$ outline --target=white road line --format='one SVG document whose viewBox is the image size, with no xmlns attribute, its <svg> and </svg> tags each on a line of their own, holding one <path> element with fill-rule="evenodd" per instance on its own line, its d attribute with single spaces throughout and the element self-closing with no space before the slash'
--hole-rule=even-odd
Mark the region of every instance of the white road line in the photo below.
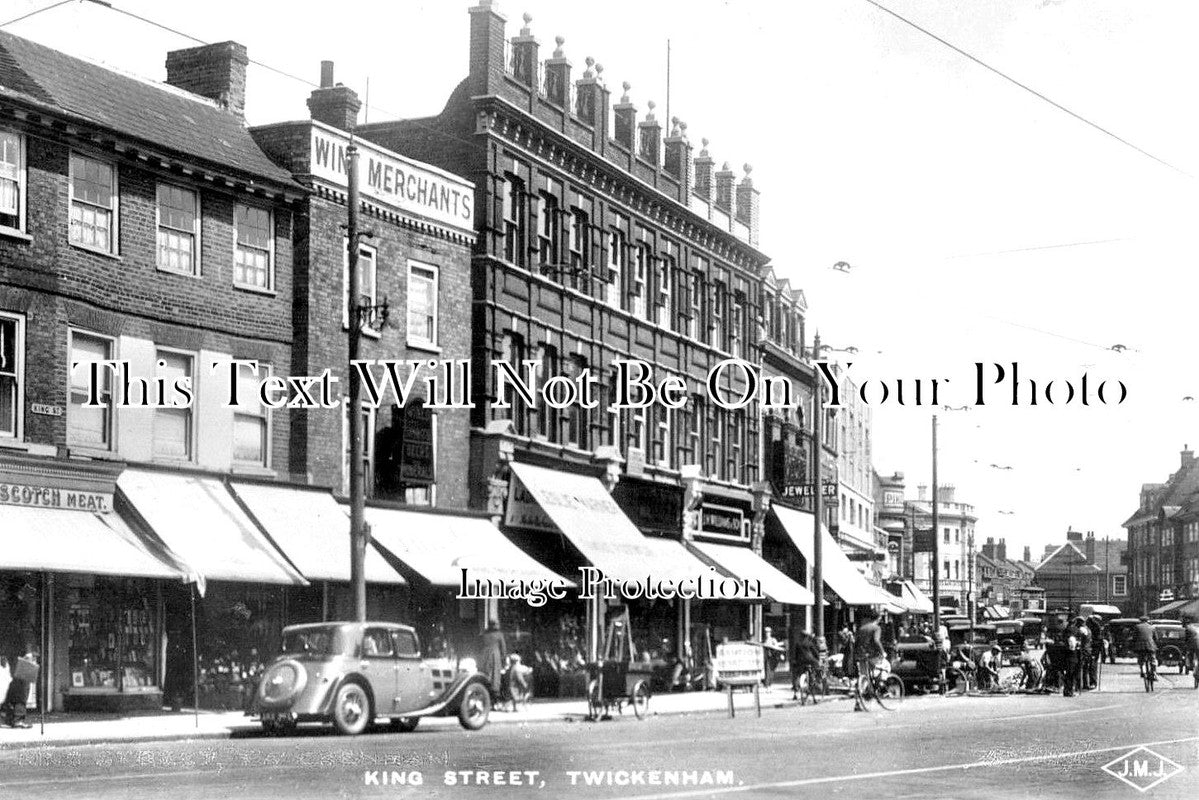
<svg viewBox="0 0 1199 800">
<path fill-rule="evenodd" d="M 981 761 L 940 766 L 904 769 L 870 773 L 833 776 L 785 781 L 750 784 L 740 786 L 647 795 L 627 796 L 622 800 L 674 800 L 678 798 L 699 797 L 739 793 L 763 789 L 776 789 L 910 775 L 952 771 L 984 767 L 994 767 L 1033 762 L 1070 758 L 1108 752 L 1131 750 L 1137 747 L 1148 747 L 1189 742 L 1199 742 L 1199 736 L 1176 739 L 1139 743 L 1070 752 Z"/>
</svg>

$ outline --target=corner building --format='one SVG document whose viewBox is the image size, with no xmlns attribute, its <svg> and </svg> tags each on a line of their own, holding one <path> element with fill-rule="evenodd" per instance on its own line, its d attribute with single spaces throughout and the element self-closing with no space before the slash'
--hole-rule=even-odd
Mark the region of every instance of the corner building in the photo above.
<svg viewBox="0 0 1199 800">
<path fill-rule="evenodd" d="M 472 265 L 474 406 L 471 422 L 470 503 L 501 519 L 506 534 L 559 573 L 574 578 L 581 563 L 605 570 L 605 546 L 642 554 L 630 578 L 711 571 L 722 578 L 745 572 L 746 554 L 758 565 L 769 491 L 759 475 L 761 439 L 757 399 L 734 411 L 710 403 L 705 380 L 723 359 L 742 359 L 758 369 L 763 276 L 768 258 L 757 249 L 759 196 L 750 179 L 716 167 L 706 148 L 695 155 L 683 123 L 658 121 L 652 101 L 644 118 L 630 99 L 628 83 L 615 104 L 600 67 L 589 57 L 580 76 L 566 57 L 562 38 L 546 60 L 528 23 L 511 39 L 496 5 L 485 0 L 470 9 L 469 73 L 435 118 L 361 125 L 357 133 L 373 142 L 461 175 L 475 184 L 476 245 Z M 639 650 L 680 649 L 684 640 L 742 639 L 760 627 L 761 604 L 715 602 L 691 603 L 639 602 L 630 607 Z M 522 375 L 525 360 L 537 361 L 536 378 L 589 374 L 599 380 L 597 408 L 555 410 L 540 402 L 532 406 L 498 385 L 491 360 L 507 361 Z M 529 631 L 544 647 L 595 647 L 605 609 L 560 608 L 541 613 L 518 601 L 498 609 L 508 630 Z M 652 365 L 655 385 L 671 375 L 685 382 L 687 406 L 672 411 L 658 406 L 612 413 L 614 363 L 635 358 Z M 600 507 L 616 500 L 606 544 L 563 522 L 570 508 L 552 506 L 561 499 Z M 748 389 L 743 373 L 729 369 L 722 385 L 736 397 Z"/>
</svg>

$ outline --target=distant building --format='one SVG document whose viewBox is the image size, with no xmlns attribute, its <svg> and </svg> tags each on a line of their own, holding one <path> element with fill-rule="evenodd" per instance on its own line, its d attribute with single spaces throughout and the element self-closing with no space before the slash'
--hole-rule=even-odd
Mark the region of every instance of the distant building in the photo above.
<svg viewBox="0 0 1199 800">
<path fill-rule="evenodd" d="M 1190 448 L 1184 445 L 1179 468 L 1163 483 L 1146 483 L 1141 486 L 1139 508 L 1122 526 L 1128 530 L 1129 597 L 1131 610 L 1137 613 L 1149 613 L 1160 609 L 1162 613 L 1177 616 L 1179 612 L 1189 612 L 1191 616 L 1199 616 L 1199 580 L 1199 464 Z"/>
<path fill-rule="evenodd" d="M 1124 611 L 1130 611 L 1131 607 L 1128 589 L 1127 568 L 1125 564 L 1126 542 L 1112 538 L 1096 539 L 1093 532 L 1068 530 L 1066 543 L 1058 547 L 1035 568 L 1035 583 L 1045 589 L 1045 600 L 1048 610 L 1065 608 L 1073 612 L 1083 603 L 1096 602 L 1113 605 Z"/>
<path fill-rule="evenodd" d="M 1015 617 L 1028 610 L 1044 610 L 1042 595 L 1034 586 L 1035 568 L 1026 562 L 1007 558 L 1006 543 L 1002 536 L 996 545 L 993 537 L 988 537 L 975 558 L 979 583 L 978 600 L 980 606 L 1000 606 Z"/>
<path fill-rule="evenodd" d="M 951 485 L 940 486 L 938 492 L 938 519 L 937 530 L 933 529 L 931 500 L 926 486 L 919 485 L 917 500 L 905 503 L 905 513 L 913 532 L 912 560 L 913 566 L 912 576 L 918 588 L 932 596 L 933 568 L 939 569 L 938 595 L 942 606 L 965 610 L 971 601 L 977 599 L 978 587 L 974 574 L 974 527 L 977 520 L 973 506 L 955 499 L 955 487 Z M 934 566 L 932 556 L 932 536 L 937 538 L 939 563 Z"/>
</svg>

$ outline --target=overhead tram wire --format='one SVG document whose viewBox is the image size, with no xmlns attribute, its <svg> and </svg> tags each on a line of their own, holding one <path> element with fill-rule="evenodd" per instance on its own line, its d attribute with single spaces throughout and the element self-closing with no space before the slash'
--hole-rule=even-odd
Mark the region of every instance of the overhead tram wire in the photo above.
<svg viewBox="0 0 1199 800">
<path fill-rule="evenodd" d="M 6 21 L 0 24 L 0 29 L 16 23 L 33 17 L 43 13 L 75 1 L 76 0 L 59 0 L 59 1 L 24 14 L 15 18 Z"/>
<path fill-rule="evenodd" d="M 117 7 L 103 0 L 83 0 L 103 7 L 125 16 L 184 38 L 202 45 L 210 43 L 193 35 L 154 20 Z M 425 124 L 413 119 L 405 119 L 399 114 L 377 105 L 373 105 L 376 110 L 405 123 L 473 147 L 483 147 L 479 142 L 461 137 L 441 129 Z M 298 82 L 312 88 L 320 88 L 319 84 L 264 62 L 250 58 L 250 63 L 287 78 Z M 57 5 L 61 5 L 72 0 L 63 0 Z"/>
<path fill-rule="evenodd" d="M 1148 158 L 1190 179 L 1195 179 L 1191 174 L 1140 147 L 1128 140 L 1076 112 L 1007 74 L 925 28 L 874 0 L 863 1 L 890 15 L 923 34 L 956 52 L 960 55 L 1081 122 L 1143 155 Z"/>
</svg>

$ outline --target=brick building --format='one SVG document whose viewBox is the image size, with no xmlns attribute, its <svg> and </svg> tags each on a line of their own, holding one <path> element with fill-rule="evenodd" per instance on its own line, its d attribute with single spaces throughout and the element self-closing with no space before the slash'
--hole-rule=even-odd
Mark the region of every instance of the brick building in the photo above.
<svg viewBox="0 0 1199 800">
<path fill-rule="evenodd" d="M 1075 614 L 1082 603 L 1096 603 L 1114 606 L 1129 614 L 1134 611 L 1128 591 L 1128 572 L 1125 541 L 1105 537 L 1097 540 L 1093 532 L 1083 532 L 1070 529 L 1067 533 L 1065 544 L 1056 547 L 1035 567 L 1035 584 L 1044 590 L 1044 599 L 1047 610 L 1067 609 Z"/>
<path fill-rule="evenodd" d="M 729 411 L 706 401 L 705 379 L 712 368 L 729 357 L 760 365 L 759 320 L 763 313 L 762 275 L 768 258 L 757 249 L 758 195 L 752 180 L 715 165 L 706 149 L 694 157 L 684 123 L 658 121 L 652 102 L 641 119 L 627 87 L 614 105 L 600 66 L 589 58 L 580 76 L 565 55 L 562 38 L 546 61 L 527 19 L 518 35 L 508 38 L 505 18 L 491 1 L 470 8 L 469 71 L 439 116 L 359 126 L 360 135 L 385 147 L 462 175 L 476 184 L 474 225 L 479 234 L 473 268 L 475 393 L 471 441 L 471 505 L 504 517 L 506 534 L 564 575 L 583 563 L 614 568 L 585 531 L 570 527 L 555 500 L 571 492 L 608 511 L 606 536 L 663 573 L 701 569 L 722 559 L 757 559 L 770 494 L 760 475 L 761 435 L 757 402 Z M 688 402 L 676 411 L 658 406 L 612 413 L 615 363 L 624 358 L 653 364 L 655 384 L 669 377 L 679 379 Z M 507 362 L 523 377 L 597 378 L 597 408 L 555 410 L 540 402 L 531 404 L 487 367 L 491 359 Z M 685 636 L 689 603 L 639 605 L 635 627 L 651 643 Z M 741 604 L 712 604 L 696 609 L 707 624 L 738 639 L 761 622 Z M 561 635 L 562 617 L 583 617 L 579 608 L 551 609 L 537 620 L 524 605 L 510 604 L 506 627 L 534 627 L 547 639 Z M 585 638 L 594 646 L 601 612 L 590 608 Z M 744 391 L 747 379 L 733 369 L 722 384 L 732 392 Z"/>
<path fill-rule="evenodd" d="M 30 616 L 26 643 L 40 653 L 46 666 L 39 690 L 49 708 L 159 706 L 170 655 L 158 644 L 172 634 L 185 570 L 172 547 L 141 525 L 160 511 L 188 511 L 200 525 L 212 521 L 204 494 L 226 476 L 285 480 L 291 475 L 288 411 L 226 407 L 231 381 L 227 370 L 209 370 L 209 363 L 248 358 L 281 373 L 290 369 L 294 336 L 291 313 L 293 208 L 304 191 L 259 151 L 243 127 L 246 50 L 230 42 L 170 54 L 167 86 L 126 76 L 0 32 L 0 484 L 0 528 L 13 536 L 0 558 L 6 613 L 43 607 L 52 625 Z M 256 550 L 269 583 L 305 582 L 280 558 Z M 126 363 L 127 374 L 99 369 L 91 387 L 88 363 L 105 359 Z M 169 495 L 174 507 L 144 508 L 143 499 Z M 190 381 L 190 403 L 175 388 Z"/>
<path fill-rule="evenodd" d="M 1180 454 L 1179 468 L 1162 483 L 1146 483 L 1141 486 L 1138 510 L 1122 524 L 1128 530 L 1127 548 L 1129 611 L 1138 614 L 1154 612 L 1175 618 L 1199 618 L 1199 547 L 1199 463 L 1190 447 L 1185 445 Z"/>
</svg>

